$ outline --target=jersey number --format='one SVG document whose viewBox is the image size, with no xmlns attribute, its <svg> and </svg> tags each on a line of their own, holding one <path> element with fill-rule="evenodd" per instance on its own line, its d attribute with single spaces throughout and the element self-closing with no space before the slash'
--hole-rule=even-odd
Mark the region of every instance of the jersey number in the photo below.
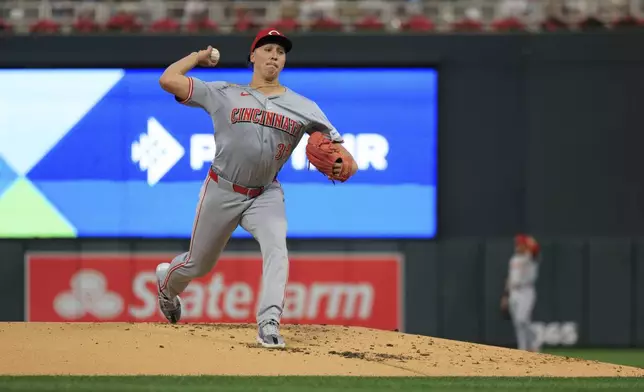
<svg viewBox="0 0 644 392">
<path fill-rule="evenodd" d="M 275 156 L 275 160 L 279 160 L 289 155 L 291 148 L 291 144 L 285 145 L 284 143 L 280 143 L 279 145 L 278 143 L 277 150 L 278 150 Z"/>
</svg>

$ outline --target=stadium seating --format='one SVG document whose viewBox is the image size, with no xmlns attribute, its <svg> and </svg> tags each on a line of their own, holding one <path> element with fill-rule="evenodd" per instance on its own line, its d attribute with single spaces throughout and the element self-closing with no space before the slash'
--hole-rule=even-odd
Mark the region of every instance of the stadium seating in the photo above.
<svg viewBox="0 0 644 392">
<path fill-rule="evenodd" d="M 565 30 L 578 31 L 597 29 L 643 28 L 642 8 L 644 1 L 636 0 L 392 0 L 210 0 L 5 0 L 0 3 L 0 34 L 87 34 L 100 32 L 137 33 L 205 33 L 215 31 L 222 33 L 254 31 L 263 27 L 272 26 L 288 31 L 336 31 L 347 32 L 376 31 L 393 33 L 416 32 L 435 33 L 455 31 L 478 32 L 494 32 L 525 31 L 534 33 Z"/>
</svg>

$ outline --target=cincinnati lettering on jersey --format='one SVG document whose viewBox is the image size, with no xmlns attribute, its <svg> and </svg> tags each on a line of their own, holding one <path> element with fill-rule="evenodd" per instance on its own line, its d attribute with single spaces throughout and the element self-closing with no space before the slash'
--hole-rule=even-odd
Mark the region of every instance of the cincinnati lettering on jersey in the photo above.
<svg viewBox="0 0 644 392">
<path fill-rule="evenodd" d="M 234 124 L 241 122 L 245 122 L 252 123 L 274 128 L 285 132 L 296 137 L 304 125 L 284 115 L 256 108 L 234 108 L 231 113 L 231 123 Z"/>
</svg>

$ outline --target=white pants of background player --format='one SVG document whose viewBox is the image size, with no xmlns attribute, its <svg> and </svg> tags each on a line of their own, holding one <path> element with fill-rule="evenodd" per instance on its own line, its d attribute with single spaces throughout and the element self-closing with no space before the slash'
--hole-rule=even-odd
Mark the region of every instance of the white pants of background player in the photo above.
<svg viewBox="0 0 644 392">
<path fill-rule="evenodd" d="M 534 287 L 529 286 L 511 290 L 509 298 L 509 308 L 517 339 L 518 349 L 522 350 L 535 351 L 539 350 L 536 334 L 532 327 L 532 313 L 536 299 L 536 292 Z"/>
</svg>

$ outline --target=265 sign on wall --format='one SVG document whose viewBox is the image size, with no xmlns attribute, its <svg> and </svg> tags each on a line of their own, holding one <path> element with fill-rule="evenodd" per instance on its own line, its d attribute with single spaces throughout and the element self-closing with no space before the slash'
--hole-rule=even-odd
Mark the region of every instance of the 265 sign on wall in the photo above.
<svg viewBox="0 0 644 392">
<path fill-rule="evenodd" d="M 120 253 L 32 253 L 26 255 L 25 321 L 103 322 L 165 322 L 158 308 L 154 270 L 159 263 L 171 260 L 174 254 Z M 290 270 L 282 323 L 348 325 L 393 330 L 403 330 L 402 310 L 403 300 L 402 258 L 397 254 L 290 254 Z M 224 253 L 213 270 L 202 278 L 192 281 L 181 297 L 183 303 L 182 322 L 195 322 L 254 323 L 261 285 L 262 261 L 260 253 Z"/>
</svg>

